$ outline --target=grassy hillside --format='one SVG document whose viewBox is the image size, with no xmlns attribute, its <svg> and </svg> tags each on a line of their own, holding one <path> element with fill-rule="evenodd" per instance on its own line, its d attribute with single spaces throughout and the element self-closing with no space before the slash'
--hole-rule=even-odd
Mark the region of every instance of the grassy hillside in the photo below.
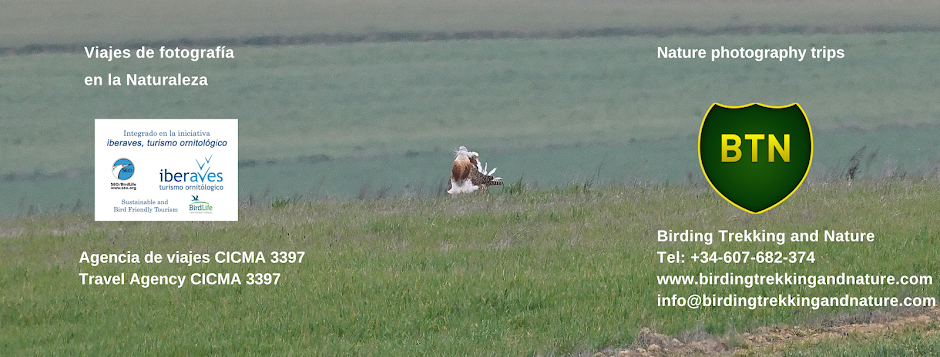
<svg viewBox="0 0 940 357">
<path fill-rule="evenodd" d="M 0 63 L 5 85 L 0 86 L 0 102 L 6 109 L 0 115 L 0 171 L 4 173 L 55 172 L 89 166 L 92 155 L 92 127 L 94 118 L 239 118 L 241 159 L 263 160 L 318 155 L 344 157 L 433 151 L 446 152 L 461 144 L 476 148 L 526 148 L 554 145 L 616 143 L 696 134 L 704 113 L 712 103 L 745 104 L 758 100 L 775 106 L 801 102 L 815 130 L 937 123 L 940 106 L 934 99 L 940 78 L 931 54 L 940 51 L 939 33 L 856 34 L 850 35 L 677 36 L 664 38 L 619 37 L 563 40 L 505 40 L 246 48 L 237 48 L 235 60 L 89 60 L 82 54 L 42 54 L 4 58 Z M 848 57 L 834 62 L 808 59 L 803 62 L 678 60 L 656 59 L 657 47 L 711 48 L 720 46 L 805 48 L 823 46 L 846 49 Z M 209 88 L 137 87 L 86 87 L 81 83 L 84 76 L 133 73 L 162 75 L 181 72 L 209 77 Z"/>
<path fill-rule="evenodd" d="M 938 286 L 820 286 L 700 287 L 656 285 L 656 274 L 760 273 L 933 275 L 940 267 L 936 260 L 940 238 L 936 217 L 940 187 L 935 180 L 865 180 L 848 185 L 840 181 L 806 185 L 782 205 L 762 215 L 749 215 L 733 207 L 706 186 L 573 187 L 563 190 L 508 189 L 498 193 L 451 198 L 401 198 L 372 201 L 320 201 L 301 204 L 287 202 L 241 210 L 238 222 L 96 222 L 85 214 L 2 220 L 0 227 L 0 355 L 124 354 L 431 355 L 510 355 L 563 354 L 630 345 L 642 326 L 670 334 L 696 329 L 718 335 L 765 325 L 823 320 L 854 310 L 830 308 L 709 308 L 696 310 L 656 306 L 656 295 L 703 293 L 751 295 L 801 294 L 805 296 L 938 296 Z M 655 242 L 658 229 L 707 231 L 764 229 L 783 232 L 826 230 L 874 232 L 876 242 L 859 244 L 815 243 L 716 243 L 712 245 Z M 305 251 L 300 264 L 173 264 L 79 264 L 81 253 L 201 253 L 221 251 Z M 703 250 L 814 250 L 817 261 L 811 265 L 658 263 L 657 250 L 692 252 Z M 79 272 L 95 274 L 189 275 L 203 272 L 240 273 L 243 285 L 128 286 L 82 286 Z M 278 285 L 244 285 L 246 273 L 282 273 Z"/>
<path fill-rule="evenodd" d="M 893 171 L 936 173 L 939 106 L 935 99 L 940 78 L 932 54 L 940 51 L 939 33 L 870 33 L 849 35 L 799 35 L 620 37 L 559 40 L 521 39 L 238 48 L 234 60 L 171 61 L 165 60 L 90 60 L 79 54 L 41 54 L 3 58 L 0 67 L 4 83 L 0 90 L 0 190 L 0 216 L 64 210 L 92 206 L 92 127 L 94 118 L 239 118 L 241 167 L 240 196 L 358 197 L 361 190 L 373 194 L 382 188 L 391 193 L 436 193 L 455 146 L 465 145 L 477 151 L 506 178 L 550 187 L 589 180 L 612 182 L 687 182 L 690 174 L 701 179 L 694 146 L 700 122 L 711 103 L 744 104 L 756 101 L 779 105 L 799 102 L 805 109 L 818 139 L 813 176 L 842 171 L 848 158 L 867 144 L 867 154 L 876 153 L 869 173 L 876 177 L 890 176 Z M 837 61 L 784 62 L 739 60 L 721 62 L 656 59 L 657 47 L 733 47 L 823 46 L 845 48 L 848 57 Z M 82 76 L 130 73 L 166 74 L 179 72 L 208 75 L 209 88 L 174 88 L 84 87 Z"/>
</svg>

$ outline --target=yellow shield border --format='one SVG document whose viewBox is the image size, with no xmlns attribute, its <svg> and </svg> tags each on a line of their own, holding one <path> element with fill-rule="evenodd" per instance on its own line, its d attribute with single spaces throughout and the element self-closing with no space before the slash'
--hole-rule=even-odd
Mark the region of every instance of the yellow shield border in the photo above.
<svg viewBox="0 0 940 357">
<path fill-rule="evenodd" d="M 805 180 L 811 167 L 814 154 L 815 146 L 811 125 L 808 117 L 800 104 L 795 102 L 784 106 L 773 106 L 755 102 L 749 104 L 738 106 L 730 106 L 717 103 L 713 103 L 703 118 L 699 129 L 697 146 L 697 150 L 700 167 L 705 177 L 709 184 L 721 197 L 734 206 L 746 212 L 753 214 L 760 214 L 769 211 L 782 203 L 792 196 L 801 186 Z M 760 211 L 752 211 L 741 206 L 729 199 L 715 187 L 705 170 L 702 160 L 701 149 L 702 131 L 704 127 L 705 121 L 708 117 L 712 109 L 718 106 L 728 109 L 739 109 L 748 107 L 755 105 L 770 109 L 781 109 L 788 108 L 795 105 L 802 113 L 806 120 L 810 138 L 810 155 L 806 170 L 800 181 L 787 196 L 783 198 L 778 202 Z"/>
</svg>

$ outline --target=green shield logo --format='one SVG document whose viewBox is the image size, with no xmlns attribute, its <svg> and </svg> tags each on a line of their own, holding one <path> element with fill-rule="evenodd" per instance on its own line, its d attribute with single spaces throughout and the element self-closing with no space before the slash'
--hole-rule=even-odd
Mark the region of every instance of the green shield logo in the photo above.
<svg viewBox="0 0 940 357">
<path fill-rule="evenodd" d="M 711 186 L 724 198 L 737 207 L 753 214 L 763 213 L 781 203 L 794 193 L 804 180 L 811 164 L 813 152 L 812 133 L 808 119 L 798 103 L 777 107 L 756 103 L 734 107 L 714 103 L 704 117 L 700 130 L 698 150 L 701 167 Z"/>
</svg>

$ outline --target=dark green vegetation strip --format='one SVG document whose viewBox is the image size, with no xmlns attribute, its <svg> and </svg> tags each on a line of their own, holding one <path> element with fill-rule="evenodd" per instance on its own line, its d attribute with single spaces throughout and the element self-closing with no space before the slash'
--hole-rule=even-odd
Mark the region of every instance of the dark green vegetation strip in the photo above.
<svg viewBox="0 0 940 357">
<path fill-rule="evenodd" d="M 45 44 L 35 43 L 17 47 L 0 47 L 0 56 L 23 55 L 51 52 L 60 52 L 83 53 L 85 46 L 114 46 L 120 48 L 139 48 L 144 46 L 157 48 L 161 46 L 190 48 L 222 46 L 236 47 L 249 46 L 287 46 L 324 44 L 446 41 L 526 38 L 531 39 L 563 39 L 626 36 L 650 37 L 687 36 L 782 34 L 792 35 L 880 33 L 915 32 L 940 32 L 940 26 L 916 25 L 881 25 L 825 26 L 787 25 L 763 24 L 765 25 L 724 26 L 712 28 L 677 27 L 614 27 L 590 29 L 544 30 L 499 30 L 412 32 L 340 33 L 320 33 L 300 35 L 270 35 L 233 38 L 229 37 L 209 38 L 192 38 L 145 42 L 137 41 L 129 41 L 116 44 L 99 41 L 76 44 Z"/>
<path fill-rule="evenodd" d="M 940 209 L 940 185 L 934 180 L 881 180 L 808 184 L 782 205 L 762 215 L 751 215 L 734 208 L 707 187 L 652 186 L 595 188 L 583 185 L 564 190 L 506 190 L 506 194 L 476 195 L 452 198 L 298 203 L 284 200 L 270 207 L 242 209 L 238 223 L 94 222 L 90 215 L 62 215 L 1 221 L 0 228 L 0 355 L 111 354 L 141 355 L 205 354 L 346 355 L 523 355 L 593 351 L 631 344 L 642 326 L 671 335 L 696 328 L 715 334 L 781 323 L 798 323 L 851 312 L 832 308 L 692 309 L 656 307 L 656 294 L 714 293 L 747 295 L 791 293 L 807 296 L 873 295 L 880 296 L 938 296 L 937 286 L 897 287 L 727 287 L 693 288 L 655 285 L 656 274 L 692 274 L 731 271 L 742 274 L 785 272 L 808 274 L 935 274 L 940 236 L 935 216 Z M 875 232 L 876 242 L 863 244 L 715 244 L 711 246 L 656 243 L 657 229 L 709 231 L 751 229 L 786 232 L 827 230 Z M 256 264 L 139 264 L 91 266 L 77 263 L 82 252 L 97 253 L 213 253 L 220 251 L 306 251 L 304 263 L 292 265 Z M 278 286 L 118 286 L 82 286 L 79 274 L 165 274 L 279 272 L 282 276 Z M 656 250 L 815 250 L 817 263 L 786 267 L 750 264 L 734 267 L 686 263 L 671 265 L 655 264 Z"/>
<path fill-rule="evenodd" d="M 130 3 L 111 0 L 36 0 L 29 3 L 13 3 L 0 14 L 0 22 L 6 25 L 0 47 L 41 50 L 45 44 L 104 43 L 110 44 L 191 39 L 235 38 L 240 43 L 262 44 L 275 42 L 336 41 L 387 41 L 465 38 L 488 38 L 504 36 L 590 36 L 623 33 L 657 34 L 664 33 L 713 33 L 729 29 L 736 31 L 820 31 L 839 33 L 937 27 L 934 15 L 940 7 L 935 0 L 910 0 L 900 4 L 871 0 L 825 1 L 812 2 L 731 0 L 674 0 L 658 1 L 476 0 L 454 1 L 418 0 L 373 1 L 365 0 L 322 0 L 318 1 L 276 0 L 265 1 L 231 0 L 223 7 L 208 7 L 188 2 L 171 0 L 160 3 Z M 193 43 L 199 40 L 180 40 Z"/>
</svg>

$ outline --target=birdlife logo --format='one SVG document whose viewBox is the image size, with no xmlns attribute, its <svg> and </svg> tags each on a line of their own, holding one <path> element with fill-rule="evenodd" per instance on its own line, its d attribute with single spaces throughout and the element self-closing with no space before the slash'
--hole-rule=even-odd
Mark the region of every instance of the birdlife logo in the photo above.
<svg viewBox="0 0 940 357">
<path fill-rule="evenodd" d="M 112 173 L 115 178 L 121 180 L 125 180 L 130 179 L 133 175 L 135 171 L 134 164 L 130 160 L 125 158 L 121 158 L 114 162 L 112 169 Z"/>
<path fill-rule="evenodd" d="M 707 113 L 700 128 L 698 152 L 701 166 L 706 178 L 714 189 L 723 197 L 738 208 L 753 214 L 766 212 L 789 198 L 803 182 L 811 165 L 813 153 L 813 139 L 809 121 L 799 104 L 795 103 L 785 106 L 772 106 L 756 103 L 740 106 L 727 106 L 714 103 Z"/>
<path fill-rule="evenodd" d="M 193 214 L 211 214 L 213 210 L 213 206 L 207 202 L 200 200 L 198 195 L 191 195 L 192 200 L 189 204 L 189 212 Z"/>
</svg>

